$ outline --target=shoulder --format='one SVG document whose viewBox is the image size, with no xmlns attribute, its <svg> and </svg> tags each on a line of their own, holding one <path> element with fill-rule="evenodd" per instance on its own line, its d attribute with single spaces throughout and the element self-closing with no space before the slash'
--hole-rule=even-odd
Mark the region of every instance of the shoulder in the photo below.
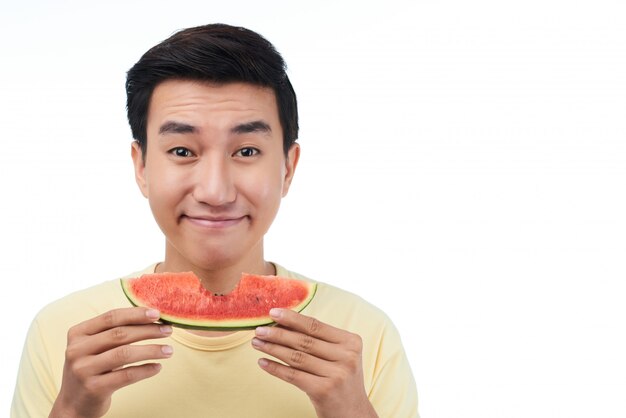
<svg viewBox="0 0 626 418">
<path fill-rule="evenodd" d="M 116 308 L 130 307 L 131 305 L 124 295 L 118 278 L 104 282 L 70 294 L 49 304 L 39 311 L 33 320 L 27 335 L 21 368 L 29 369 L 38 376 L 46 376 L 46 382 L 49 386 L 50 393 L 55 393 L 61 383 L 68 330 L 78 324 L 103 313 Z M 129 276 L 140 275 L 144 270 L 129 275 Z"/>
<path fill-rule="evenodd" d="M 380 309 L 356 294 L 322 281 L 315 280 L 303 275 L 289 270 L 276 264 L 277 275 L 309 281 L 317 283 L 316 295 L 302 313 L 316 318 L 337 327 L 364 335 L 376 334 L 379 336 L 387 330 L 395 328 L 386 314 Z"/>
<path fill-rule="evenodd" d="M 323 322 L 361 336 L 363 346 L 362 351 L 364 382 L 374 404 L 384 412 L 389 404 L 393 409 L 398 402 L 409 408 L 416 408 L 416 399 L 413 395 L 415 391 L 415 385 L 398 330 L 389 318 L 382 310 L 355 294 L 326 283 L 311 279 L 277 266 L 277 275 L 313 281 L 318 284 L 316 294 L 310 304 L 301 313 L 313 317 Z M 397 401 L 394 397 L 408 390 L 406 401 Z M 409 414 L 388 413 L 380 416 L 414 416 Z M 374 402 L 373 397 L 381 397 Z"/>
<path fill-rule="evenodd" d="M 113 309 L 127 307 L 131 306 L 124 294 L 121 288 L 120 279 L 126 277 L 134 277 L 148 272 L 153 271 L 154 265 L 127 275 L 76 291 L 50 303 L 40 310 L 34 319 L 42 329 L 66 329 L 83 321 Z"/>
</svg>

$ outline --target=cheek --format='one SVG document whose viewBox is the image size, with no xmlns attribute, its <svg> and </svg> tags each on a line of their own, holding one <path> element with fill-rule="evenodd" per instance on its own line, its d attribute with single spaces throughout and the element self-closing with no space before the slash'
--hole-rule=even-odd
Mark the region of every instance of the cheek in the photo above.
<svg viewBox="0 0 626 418">
<path fill-rule="evenodd" d="M 282 195 L 283 183 L 281 173 L 274 170 L 270 172 L 266 171 L 262 174 L 258 174 L 251 177 L 245 186 L 245 193 L 258 212 L 257 215 L 261 215 L 273 219 L 275 213 L 278 209 Z"/>
<path fill-rule="evenodd" d="M 175 173 L 169 172 L 165 176 L 165 170 L 155 170 L 148 176 L 148 198 L 150 206 L 155 216 L 159 221 L 164 218 L 171 215 L 171 212 L 175 207 L 180 198 L 184 185 L 183 179 L 179 178 Z"/>
<path fill-rule="evenodd" d="M 276 185 L 277 182 L 273 185 L 268 182 L 257 181 L 255 187 L 250 189 L 250 194 L 253 194 L 256 205 L 264 207 L 267 206 L 268 208 L 274 206 L 274 202 L 280 200 L 281 194 L 281 187 Z"/>
</svg>

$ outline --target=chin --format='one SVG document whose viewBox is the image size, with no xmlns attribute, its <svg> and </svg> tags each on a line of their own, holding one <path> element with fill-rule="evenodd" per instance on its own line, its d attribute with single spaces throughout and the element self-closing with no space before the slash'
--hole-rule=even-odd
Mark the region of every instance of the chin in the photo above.
<svg viewBox="0 0 626 418">
<path fill-rule="evenodd" d="M 224 268 L 234 264 L 241 258 L 232 253 L 217 249 L 208 249 L 204 254 L 195 254 L 189 258 L 193 264 L 205 270 L 216 270 Z"/>
</svg>

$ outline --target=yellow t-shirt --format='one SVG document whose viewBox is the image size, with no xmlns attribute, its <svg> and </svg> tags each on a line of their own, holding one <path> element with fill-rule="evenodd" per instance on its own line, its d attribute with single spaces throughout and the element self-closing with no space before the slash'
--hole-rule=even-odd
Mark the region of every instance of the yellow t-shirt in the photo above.
<svg viewBox="0 0 626 418">
<path fill-rule="evenodd" d="M 171 337 L 157 340 L 174 346 L 174 355 L 170 358 L 162 361 L 162 371 L 153 377 L 121 389 L 114 393 L 110 410 L 105 416 L 120 418 L 156 417 L 189 418 L 197 417 L 244 418 L 298 418 L 317 417 L 308 396 L 294 386 L 268 374 L 258 366 L 257 360 L 264 355 L 250 346 L 254 331 L 242 331 L 221 337 L 202 337 L 175 327 Z M 364 384 L 370 400 L 381 418 L 418 418 L 416 386 L 397 331 L 385 314 L 355 295 L 320 282 L 315 297 L 302 313 L 342 329 L 359 334 L 363 340 Z M 69 295 L 45 307 L 35 318 L 28 333 L 21 361 L 11 412 L 11 418 L 47 417 L 59 391 L 62 379 L 67 331 L 71 326 L 112 309 L 130 306 L 117 279 Z M 276 264 L 278 276 L 307 279 Z M 154 271 L 155 264 L 144 270 L 127 276 L 134 277 Z"/>
</svg>

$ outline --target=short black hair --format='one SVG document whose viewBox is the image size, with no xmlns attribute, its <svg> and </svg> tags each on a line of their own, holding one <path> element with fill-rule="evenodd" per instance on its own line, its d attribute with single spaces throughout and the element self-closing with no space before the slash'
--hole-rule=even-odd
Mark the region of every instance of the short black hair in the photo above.
<svg viewBox="0 0 626 418">
<path fill-rule="evenodd" d="M 282 57 L 270 42 L 257 33 L 248 29 L 224 24 L 209 24 L 182 30 L 147 51 L 127 73 L 126 87 L 127 101 L 127 114 L 133 137 L 138 142 L 145 158 L 147 147 L 147 122 L 150 99 L 155 88 L 158 84 L 171 79 L 202 81 L 221 84 L 236 82 L 243 82 L 272 89 L 276 97 L 279 118 L 283 132 L 283 145 L 285 156 L 298 135 L 298 115 L 296 94 L 286 73 L 286 65 Z"/>
</svg>

